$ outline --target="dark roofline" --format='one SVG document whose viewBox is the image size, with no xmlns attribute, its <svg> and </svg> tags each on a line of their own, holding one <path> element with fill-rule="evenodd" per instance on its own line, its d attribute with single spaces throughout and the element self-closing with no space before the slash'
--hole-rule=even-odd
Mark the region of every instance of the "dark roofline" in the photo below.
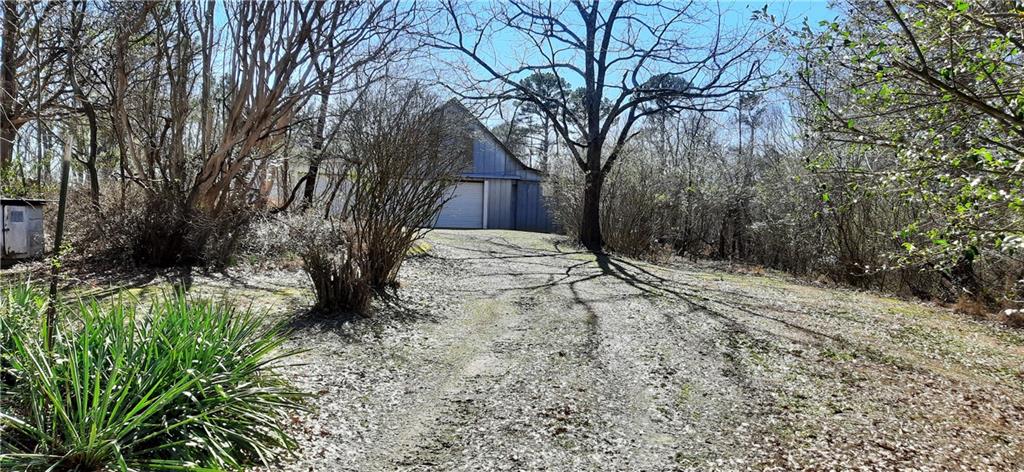
<svg viewBox="0 0 1024 472">
<path fill-rule="evenodd" d="M 53 200 L 49 200 L 37 198 L 9 197 L 4 196 L 0 196 L 0 203 L 7 204 L 16 204 L 39 205 L 43 205 L 49 203 L 53 203 Z"/>
<path fill-rule="evenodd" d="M 442 106 L 445 107 L 452 105 L 456 106 L 460 109 L 467 115 L 473 118 L 476 124 L 500 146 L 505 153 L 515 161 L 526 169 L 536 172 L 539 174 L 543 174 L 540 170 L 527 165 L 507 147 L 505 143 L 500 139 L 489 129 L 482 122 L 476 115 L 455 98 L 451 98 Z"/>
</svg>

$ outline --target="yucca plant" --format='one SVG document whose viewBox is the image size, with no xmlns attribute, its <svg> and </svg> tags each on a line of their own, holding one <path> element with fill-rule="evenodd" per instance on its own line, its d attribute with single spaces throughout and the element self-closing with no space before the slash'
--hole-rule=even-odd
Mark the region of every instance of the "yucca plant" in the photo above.
<svg viewBox="0 0 1024 472">
<path fill-rule="evenodd" d="M 19 334 L 37 327 L 45 311 L 47 299 L 43 294 L 33 289 L 29 283 L 25 283 L 3 288 L 0 292 L 0 386 L 0 394 L 2 394 L 15 384 L 19 375 L 14 366 L 12 357 L 14 353 L 14 341 Z"/>
<path fill-rule="evenodd" d="M 293 353 L 282 349 L 283 336 L 280 325 L 268 327 L 250 312 L 177 294 L 154 303 L 148 314 L 137 313 L 133 303 L 82 302 L 63 316 L 64 320 L 57 325 L 52 353 L 45 350 L 40 334 L 15 336 L 13 357 L 24 378 L 17 387 L 17 402 L 8 402 L 0 413 L 0 425 L 7 433 L 0 447 L 0 467 L 21 470 L 236 470 L 251 462 L 268 464 L 296 446 L 284 428 L 290 412 L 302 407 L 302 397 L 275 371 L 281 360 Z"/>
</svg>

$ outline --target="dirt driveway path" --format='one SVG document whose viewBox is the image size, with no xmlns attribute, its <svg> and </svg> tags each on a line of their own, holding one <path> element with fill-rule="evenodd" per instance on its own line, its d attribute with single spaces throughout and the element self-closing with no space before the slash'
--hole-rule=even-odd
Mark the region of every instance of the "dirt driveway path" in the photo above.
<svg viewBox="0 0 1024 472">
<path fill-rule="evenodd" d="M 315 396 L 313 412 L 294 418 L 303 448 L 289 470 L 708 470 L 870 468 L 1020 470 L 1024 462 L 1024 337 L 1019 333 L 969 320 L 949 312 L 862 293 L 813 287 L 778 278 L 710 272 L 687 266 L 670 268 L 581 252 L 555 236 L 501 231 L 437 231 L 430 234 L 430 254 L 411 260 L 402 271 L 403 296 L 371 321 L 346 322 L 296 321 L 295 347 L 307 349 L 289 375 Z"/>
</svg>

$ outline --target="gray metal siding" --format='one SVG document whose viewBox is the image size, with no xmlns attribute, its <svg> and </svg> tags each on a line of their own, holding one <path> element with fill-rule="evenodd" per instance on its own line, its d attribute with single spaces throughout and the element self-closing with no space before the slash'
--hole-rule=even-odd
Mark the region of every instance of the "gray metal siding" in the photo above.
<svg viewBox="0 0 1024 472">
<path fill-rule="evenodd" d="M 526 168 L 515 159 L 507 154 L 502 147 L 491 138 L 489 134 L 479 131 L 473 134 L 473 167 L 471 173 L 540 180 L 537 173 Z"/>
<path fill-rule="evenodd" d="M 473 173 L 497 175 L 507 175 L 507 157 L 503 151 L 495 144 L 486 139 L 475 139 L 473 145 L 474 162 Z"/>
<path fill-rule="evenodd" d="M 542 178 L 538 172 L 528 168 L 507 153 L 503 147 L 486 131 L 482 124 L 477 124 L 478 129 L 472 131 L 472 168 L 463 173 L 463 177 L 469 179 L 481 179 L 487 181 L 487 228 L 500 229 L 514 229 L 532 231 L 551 231 L 551 224 L 543 199 L 540 182 Z"/>
<path fill-rule="evenodd" d="M 515 230 L 538 231 L 544 232 L 551 231 L 552 225 L 547 211 L 539 182 L 521 181 L 517 183 Z"/>
<path fill-rule="evenodd" d="M 512 185 L 513 181 L 504 179 L 490 179 L 488 182 L 488 218 L 487 227 L 494 229 L 514 229 L 514 222 L 512 218 Z"/>
</svg>

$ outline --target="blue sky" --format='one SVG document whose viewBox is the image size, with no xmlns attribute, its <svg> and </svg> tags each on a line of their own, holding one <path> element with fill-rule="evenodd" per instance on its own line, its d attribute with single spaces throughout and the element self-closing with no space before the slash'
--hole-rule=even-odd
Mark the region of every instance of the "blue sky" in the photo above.
<svg viewBox="0 0 1024 472">
<path fill-rule="evenodd" d="M 791 30 L 799 30 L 805 22 L 813 29 L 819 29 L 819 22 L 835 20 L 839 12 L 830 8 L 828 0 L 756 1 L 712 1 L 698 2 L 715 12 L 720 10 L 722 14 L 711 14 L 701 17 L 706 19 L 704 23 L 689 25 L 684 35 L 695 40 L 695 44 L 704 42 L 713 37 L 716 20 L 721 21 L 723 30 L 745 31 L 752 23 L 751 13 L 767 6 L 767 11 Z M 546 64 L 545 58 L 535 56 L 537 52 L 534 45 L 526 43 L 515 35 L 497 34 L 484 41 L 486 52 L 492 62 L 503 64 L 498 70 L 508 70 L 519 64 Z M 479 103 L 463 100 L 468 105 L 477 110 L 486 125 L 494 126 L 511 117 L 511 103 L 499 108 L 482 107 L 478 105 L 495 105 L 491 102 Z M 786 63 L 788 58 L 769 43 L 764 43 L 767 53 L 759 57 L 767 60 L 766 69 L 779 71 L 792 70 L 793 66 Z M 456 69 L 442 68 L 448 70 L 447 76 L 441 80 L 456 89 L 470 90 L 461 83 L 468 78 Z M 768 95 L 768 101 L 784 108 L 789 106 L 782 91 Z M 732 119 L 731 112 L 711 113 L 712 119 L 727 123 Z M 470 8 L 485 10 L 491 3 L 481 0 L 469 4 Z M 562 76 L 574 86 L 580 86 L 580 78 L 570 74 Z M 467 64 L 477 77 L 485 77 L 478 66 Z M 564 21 L 571 23 L 574 19 L 575 11 L 566 11 Z M 734 129 L 730 126 L 724 128 L 722 132 L 727 135 Z M 442 96 L 451 92 L 441 91 Z M 529 74 L 524 72 L 520 78 Z"/>
<path fill-rule="evenodd" d="M 825 0 L 798 0 L 796 1 L 772 1 L 766 2 L 732 1 L 722 3 L 730 3 L 736 5 L 741 5 L 760 8 L 761 5 L 767 4 L 770 11 L 779 12 L 787 10 L 791 16 L 799 18 L 807 17 L 812 25 L 816 25 L 819 20 L 832 20 L 837 13 L 829 8 L 829 2 Z"/>
<path fill-rule="evenodd" d="M 719 22 L 724 37 L 746 31 L 752 24 L 752 13 L 766 7 L 778 22 L 793 30 L 800 29 L 805 20 L 811 26 L 817 29 L 819 21 L 835 19 L 836 15 L 826 0 L 751 1 L 745 0 L 698 1 L 695 6 L 689 6 L 688 11 L 695 11 L 703 21 L 699 23 L 684 23 L 684 29 L 678 32 L 693 40 L 693 45 L 707 45 L 716 34 Z M 535 57 L 538 53 L 535 45 L 519 34 L 497 32 L 483 39 L 481 55 L 488 56 L 489 62 L 505 65 L 504 70 L 523 64 L 538 64 L 546 62 L 543 57 Z M 488 20 L 487 10 L 494 5 L 491 1 L 469 1 L 463 6 L 481 16 L 481 20 Z M 555 8 L 566 8 L 562 20 L 571 26 L 579 21 L 578 14 L 566 3 L 554 2 Z M 463 19 L 468 30 L 472 19 L 468 17 Z M 559 58 L 573 60 L 568 56 L 561 54 Z M 682 8 L 690 2 L 679 1 Z M 753 40 L 752 35 L 744 35 L 748 39 Z M 667 2 L 668 8 L 672 8 L 672 2 Z M 564 77 L 572 82 L 572 78 Z"/>
<path fill-rule="evenodd" d="M 751 22 L 750 13 L 767 5 L 768 11 L 780 19 L 784 18 L 789 28 L 798 29 L 805 20 L 813 27 L 817 27 L 819 21 L 835 19 L 837 13 L 829 8 L 829 0 L 762 0 L 758 1 L 744 0 L 697 0 L 696 4 L 703 4 L 715 9 L 721 9 L 724 13 L 721 17 L 724 27 L 742 28 Z M 529 48 L 507 42 L 505 37 L 493 37 L 490 42 L 496 56 L 506 58 L 526 52 Z M 225 10 L 230 2 L 219 2 L 215 15 L 215 23 L 223 27 L 227 20 Z M 468 0 L 467 4 L 474 9 L 484 10 L 490 7 L 493 2 L 500 2 L 503 0 Z M 230 35 L 226 34 L 221 40 L 230 41 Z M 680 5 L 687 4 L 690 0 L 679 0 Z M 697 31 L 694 36 L 701 39 L 701 32 Z"/>
<path fill-rule="evenodd" d="M 722 10 L 721 16 L 708 15 L 708 24 L 693 25 L 692 30 L 686 33 L 688 37 L 692 37 L 699 41 L 711 36 L 710 29 L 715 28 L 712 19 L 720 19 L 724 29 L 742 29 L 750 24 L 752 12 L 767 6 L 768 11 L 781 21 L 784 17 L 787 27 L 798 30 L 805 20 L 815 29 L 820 21 L 835 19 L 837 12 L 829 8 L 829 0 L 713 0 L 705 1 L 697 0 L 698 7 L 702 5 L 713 10 Z M 495 35 L 486 42 L 492 56 L 499 62 L 538 62 L 530 56 L 535 49 L 530 45 L 519 44 L 512 38 Z M 479 12 L 484 11 L 496 4 L 488 0 L 468 0 L 464 5 Z M 215 22 L 223 26 L 226 21 L 225 3 L 220 3 L 217 10 Z M 422 67 L 428 68 L 439 65 L 427 59 L 425 63 L 413 66 L 409 73 L 416 75 L 415 69 Z M 776 68 L 780 68 L 784 57 L 780 54 L 770 53 L 769 58 L 779 61 Z M 578 78 L 566 77 L 575 86 L 579 86 Z M 449 77 L 453 83 L 465 77 Z M 457 60 L 457 53 L 447 59 Z M 230 35 L 221 38 L 226 41 L 230 41 Z M 690 1 L 680 1 L 681 6 Z M 425 0 L 427 5 L 433 0 Z M 572 18 L 566 18 L 571 24 Z M 497 3 L 503 0 L 492 0 Z M 708 27 L 707 31 L 700 30 Z"/>
<path fill-rule="evenodd" d="M 752 13 L 766 7 L 769 13 L 791 30 L 799 30 L 805 22 L 813 28 L 818 28 L 819 22 L 836 19 L 837 12 L 830 9 L 828 0 L 753 1 L 727 0 L 702 2 L 698 0 L 693 8 L 702 21 L 694 23 L 685 23 L 679 33 L 684 35 L 688 43 L 699 48 L 709 46 L 720 21 L 723 34 L 727 39 L 730 34 L 738 35 L 758 44 L 767 51 L 756 56 L 765 66 L 766 72 L 790 69 L 785 63 L 786 58 L 782 52 L 775 52 L 777 46 L 764 40 L 756 41 L 758 35 L 747 31 L 753 24 Z M 512 70 L 523 64 L 539 65 L 548 63 L 529 40 L 516 33 L 495 32 L 484 39 L 480 54 L 499 70 Z M 448 84 L 454 88 L 469 88 L 470 82 L 462 84 L 468 77 L 457 68 L 449 68 Z M 484 1 L 475 1 L 464 5 L 476 13 L 484 13 L 494 4 Z M 463 65 L 473 71 L 471 75 L 481 78 L 488 76 L 480 67 L 468 61 Z M 578 20 L 578 14 L 571 8 L 567 8 L 562 19 L 569 25 Z M 580 78 L 571 73 L 567 73 L 562 76 L 574 87 L 581 86 Z M 576 62 L 579 58 L 573 56 L 571 52 L 559 55 L 559 61 Z M 451 52 L 447 60 L 460 61 L 459 54 Z M 519 79 L 526 77 L 530 72 L 526 71 L 520 74 Z M 695 76 L 695 83 L 700 83 L 700 76 Z M 701 51 L 695 51 L 694 55 L 700 58 Z M 463 20 L 469 24 L 472 20 L 468 17 Z M 690 2 L 680 2 L 681 7 Z M 648 73 L 657 73 L 657 69 Z"/>
</svg>

